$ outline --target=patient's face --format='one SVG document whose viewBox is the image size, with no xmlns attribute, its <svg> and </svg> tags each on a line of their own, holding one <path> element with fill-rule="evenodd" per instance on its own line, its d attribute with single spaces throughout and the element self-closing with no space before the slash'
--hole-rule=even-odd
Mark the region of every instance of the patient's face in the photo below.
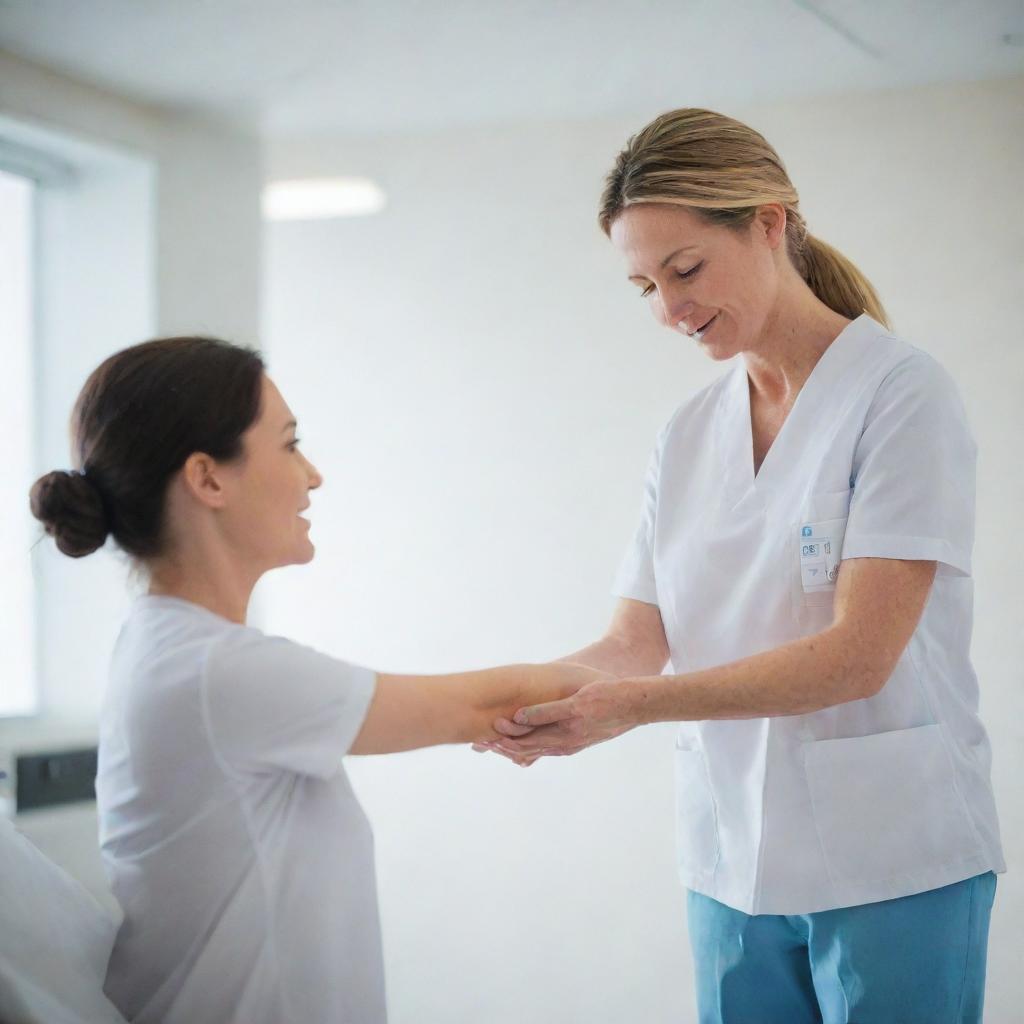
<svg viewBox="0 0 1024 1024">
<path fill-rule="evenodd" d="M 309 535 L 310 522 L 300 514 L 309 507 L 311 494 L 323 482 L 320 474 L 299 449 L 296 432 L 296 418 L 270 378 L 263 376 L 261 410 L 258 420 L 243 434 L 244 457 L 232 469 L 229 484 L 230 501 L 224 510 L 225 534 L 244 560 L 261 570 L 292 564 L 308 563 L 316 552 Z"/>
</svg>

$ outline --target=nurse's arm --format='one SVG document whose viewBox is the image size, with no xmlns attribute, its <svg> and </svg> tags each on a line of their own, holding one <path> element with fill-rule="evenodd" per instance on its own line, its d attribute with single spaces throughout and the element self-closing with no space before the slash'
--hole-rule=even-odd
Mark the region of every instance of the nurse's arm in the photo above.
<svg viewBox="0 0 1024 1024">
<path fill-rule="evenodd" d="M 867 558 L 843 561 L 835 592 L 833 622 L 826 630 L 737 661 L 693 673 L 598 682 L 584 687 L 570 698 L 544 706 L 521 709 L 513 721 L 534 727 L 532 733 L 517 739 L 506 736 L 500 745 L 505 752 L 517 754 L 569 754 L 638 725 L 662 721 L 737 719 L 804 714 L 877 694 L 887 681 L 920 620 L 936 571 L 936 562 Z"/>
<path fill-rule="evenodd" d="M 509 717 L 523 704 L 564 698 L 602 674 L 589 667 L 565 663 L 552 664 L 523 664 L 476 671 L 434 676 L 378 674 L 374 694 L 364 722 L 349 752 L 353 754 L 379 754 L 449 743 L 469 743 L 502 738 L 491 727 L 496 718 Z"/>
<path fill-rule="evenodd" d="M 835 590 L 833 623 L 826 630 L 740 661 L 703 672 L 671 677 L 668 685 L 654 691 L 647 712 L 653 721 L 682 719 L 671 713 L 679 710 L 687 719 L 748 718 L 808 713 L 877 694 L 887 682 L 921 618 L 937 569 L 936 562 L 857 557 L 843 562 Z"/>
<path fill-rule="evenodd" d="M 668 661 L 669 650 L 660 610 L 657 605 L 620 597 L 604 635 L 599 640 L 559 660 L 584 665 L 618 676 L 642 676 L 660 673 Z"/>
</svg>

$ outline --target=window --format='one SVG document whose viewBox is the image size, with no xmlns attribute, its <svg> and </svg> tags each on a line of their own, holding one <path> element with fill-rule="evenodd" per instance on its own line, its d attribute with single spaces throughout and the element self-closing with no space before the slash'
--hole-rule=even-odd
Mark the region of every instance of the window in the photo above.
<svg viewBox="0 0 1024 1024">
<path fill-rule="evenodd" d="M 2 510 L 0 534 L 0 716 L 31 714 L 37 710 L 33 579 L 30 550 L 38 535 L 38 525 L 29 513 L 27 494 L 32 481 L 34 433 L 32 295 L 34 183 L 27 178 L 0 171 L 0 355 L 3 371 L 0 375 L 0 506 Z"/>
</svg>

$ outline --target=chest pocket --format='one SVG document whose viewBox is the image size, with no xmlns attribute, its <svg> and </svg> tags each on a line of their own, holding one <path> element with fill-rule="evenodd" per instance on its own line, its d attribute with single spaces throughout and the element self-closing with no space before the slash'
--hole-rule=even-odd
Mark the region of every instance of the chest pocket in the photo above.
<svg viewBox="0 0 1024 1024">
<path fill-rule="evenodd" d="M 852 491 L 848 488 L 843 490 L 813 493 L 806 502 L 795 530 L 794 572 L 796 577 L 794 592 L 794 602 L 797 607 L 831 607 L 833 600 L 849 512 Z"/>
</svg>

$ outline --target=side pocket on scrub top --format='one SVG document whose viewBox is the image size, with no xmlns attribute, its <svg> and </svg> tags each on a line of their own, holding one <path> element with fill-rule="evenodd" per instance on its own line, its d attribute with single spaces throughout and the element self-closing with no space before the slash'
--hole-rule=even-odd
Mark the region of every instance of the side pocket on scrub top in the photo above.
<svg viewBox="0 0 1024 1024">
<path fill-rule="evenodd" d="M 836 883 L 851 885 L 910 878 L 937 865 L 967 863 L 980 849 L 966 806 L 957 788 L 941 725 L 934 724 L 859 737 L 812 741 L 804 747 L 804 765 L 816 823 L 829 871 Z"/>
<path fill-rule="evenodd" d="M 677 847 L 680 870 L 686 875 L 709 876 L 713 874 L 720 856 L 717 814 L 704 755 L 700 748 L 682 748 L 677 741 L 675 752 L 676 776 Z"/>
</svg>

